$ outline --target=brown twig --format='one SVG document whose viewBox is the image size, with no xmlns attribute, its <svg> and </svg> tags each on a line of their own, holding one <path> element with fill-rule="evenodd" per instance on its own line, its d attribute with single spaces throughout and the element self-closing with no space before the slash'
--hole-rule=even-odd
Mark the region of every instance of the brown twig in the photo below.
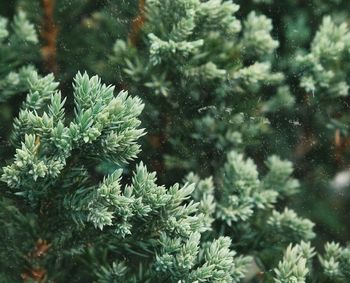
<svg viewBox="0 0 350 283">
<path fill-rule="evenodd" d="M 44 279 L 46 275 L 46 270 L 39 268 L 32 268 L 32 269 L 28 271 L 21 274 L 21 278 L 22 278 L 24 282 L 43 282 Z"/>
<path fill-rule="evenodd" d="M 339 129 L 336 129 L 334 137 L 335 153 L 335 159 L 338 164 L 341 165 L 345 163 L 344 156 L 344 154 L 349 147 L 350 145 L 350 138 L 346 137 L 342 137 Z"/>
<path fill-rule="evenodd" d="M 139 38 L 139 33 L 145 22 L 145 0 L 139 0 L 138 11 L 138 13 L 132 22 L 131 31 L 129 35 L 129 40 L 133 46 L 136 46 L 138 42 Z"/>
<path fill-rule="evenodd" d="M 41 49 L 41 51 L 44 63 L 44 67 L 50 72 L 57 74 L 58 70 L 57 59 L 57 42 L 58 28 L 54 20 L 54 16 L 55 0 L 43 0 L 42 2 L 44 15 L 42 25 L 42 31 L 41 36 L 44 41 L 44 45 Z"/>
<path fill-rule="evenodd" d="M 46 276 L 46 271 L 43 267 L 37 266 L 33 267 L 32 267 L 21 274 L 21 277 L 25 283 L 29 281 L 32 282 L 42 282 L 45 280 Z M 34 260 L 45 256 L 50 248 L 50 244 L 48 244 L 46 240 L 38 239 L 38 240 L 35 247 L 33 251 L 28 254 L 28 259 L 30 260 Z"/>
</svg>

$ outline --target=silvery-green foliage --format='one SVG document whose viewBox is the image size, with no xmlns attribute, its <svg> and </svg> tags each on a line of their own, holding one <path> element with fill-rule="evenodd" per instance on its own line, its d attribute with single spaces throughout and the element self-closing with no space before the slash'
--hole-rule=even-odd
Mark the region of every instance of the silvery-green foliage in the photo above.
<svg viewBox="0 0 350 283">
<path fill-rule="evenodd" d="M 271 123 L 266 116 L 295 105 L 299 101 L 290 94 L 295 91 L 284 83 L 284 74 L 275 71 L 273 56 L 280 43 L 270 34 L 274 31 L 271 20 L 258 12 L 252 12 L 238 20 L 238 5 L 228 0 L 147 0 L 144 12 L 145 22 L 133 41 L 117 39 L 111 60 L 118 67 L 99 62 L 88 62 L 100 70 L 108 66 L 107 74 L 118 72 L 118 83 L 131 91 L 132 97 L 124 91 L 114 94 L 114 87 L 103 84 L 99 77 L 78 73 L 74 80 L 72 97 L 66 101 L 52 75 L 40 76 L 33 67 L 21 67 L 27 54 L 21 47 L 32 49 L 38 40 L 34 29 L 21 11 L 10 26 L 5 19 L 0 18 L 0 43 L 1 59 L 0 76 L 0 102 L 19 92 L 29 91 L 14 122 L 12 141 L 16 148 L 13 161 L 7 160 L 2 172 L 4 195 L 13 197 L 20 208 L 1 199 L 0 222 L 7 246 L 0 249 L 1 256 L 8 254 L 16 267 L 16 281 L 25 267 L 39 263 L 47 269 L 47 280 L 83 282 L 243 282 L 252 262 L 258 263 L 264 282 L 299 283 L 318 280 L 321 275 L 314 276 L 313 263 L 314 250 L 308 241 L 315 237 L 314 224 L 278 202 L 298 192 L 299 183 L 293 176 L 293 164 L 273 154 L 264 161 L 244 157 L 245 147 L 254 152 L 254 138 L 268 132 Z M 300 87 L 310 93 L 314 102 L 331 99 L 337 105 L 336 97 L 348 95 L 348 65 L 350 42 L 348 28 L 345 24 L 338 25 L 329 17 L 325 17 L 308 54 L 304 54 L 290 64 L 299 66 L 302 75 Z M 161 134 L 177 152 L 159 152 L 166 163 L 196 172 L 187 175 L 183 185 L 163 186 L 141 161 L 133 170 L 126 165 L 141 151 L 137 141 L 144 134 L 139 118 L 144 104 L 133 94 L 144 95 L 149 108 L 144 117 L 151 131 L 157 132 L 155 117 L 165 124 Z M 324 254 L 319 257 L 325 276 L 332 280 L 346 283 L 350 272 L 350 250 L 331 243 L 326 245 Z M 38 237 L 46 237 L 50 242 L 50 251 L 42 258 L 32 260 L 29 253 Z M 79 22 L 97 32 L 106 12 L 95 11 Z M 300 18 L 286 27 L 287 39 L 299 25 L 305 26 L 306 21 L 302 12 Z M 114 170 L 105 176 L 95 168 L 105 161 Z M 326 12 L 329 2 L 338 3 L 342 0 L 320 1 L 317 10 Z M 288 244 L 285 254 L 275 269 L 271 264 Z M 306 29 L 293 36 L 301 42 L 309 35 Z M 264 5 L 274 5 L 274 0 L 253 0 Z M 57 16 L 71 7 L 66 4 L 57 9 Z M 68 49 L 67 53 L 76 54 L 62 43 L 57 50 Z M 61 55 L 60 62 L 71 62 L 71 57 Z M 96 55 L 92 50 L 84 60 L 88 61 Z M 25 243 L 24 248 L 15 241 L 17 236 Z M 80 278 L 72 278 L 72 269 Z"/>
<path fill-rule="evenodd" d="M 19 12 L 14 18 L 11 24 L 5 17 L 0 17 L 0 51 L 1 55 L 0 62 L 0 103 L 6 100 L 14 94 L 23 92 L 29 89 L 30 86 L 28 80 L 35 71 L 33 67 L 31 66 L 22 67 L 31 56 L 35 47 L 38 42 L 37 34 L 33 25 L 28 21 L 24 12 Z"/>
<path fill-rule="evenodd" d="M 289 196 L 294 194 L 298 191 L 299 183 L 297 179 L 291 177 L 294 169 L 292 162 L 287 160 L 283 160 L 279 157 L 275 155 L 271 155 L 266 161 L 266 165 L 269 170 L 264 178 L 263 182 L 263 186 L 267 189 L 272 189 L 276 191 L 283 196 Z"/>
<path fill-rule="evenodd" d="M 347 282 L 349 274 L 350 253 L 348 248 L 342 248 L 339 244 L 332 242 L 325 245 L 324 255 L 318 254 L 318 258 L 321 264 L 322 272 L 327 276 L 323 277 L 318 274 L 316 275 L 313 263 L 313 259 L 316 254 L 315 249 L 311 247 L 310 243 L 301 241 L 300 243 L 294 245 L 289 245 L 286 250 L 282 259 L 274 270 L 275 276 L 274 282 L 279 283 L 292 283 L 296 282 L 300 283 L 309 282 Z"/>
<path fill-rule="evenodd" d="M 298 217 L 296 213 L 292 210 L 285 208 L 283 212 L 279 212 L 274 210 L 267 223 L 272 238 L 276 237 L 276 240 L 290 242 L 296 242 L 300 240 L 305 240 L 305 241 L 313 239 L 316 236 L 313 230 L 314 224 L 308 219 Z"/>
<path fill-rule="evenodd" d="M 156 1 L 145 1 L 144 25 L 137 33 L 138 42 L 133 44 L 120 38 L 115 43 L 111 60 L 116 71 L 115 78 L 129 84 L 131 93 L 144 92 L 148 110 L 144 113 L 148 121 L 168 121 L 172 126 L 165 125 L 163 130 L 172 151 L 165 158 L 167 167 L 183 167 L 189 170 L 198 165 L 196 160 L 188 160 L 190 144 L 196 143 L 196 152 L 213 152 L 231 150 L 240 141 L 253 140 L 261 133 L 265 133 L 269 127 L 269 122 L 260 111 L 269 94 L 259 93 L 265 86 L 273 88 L 284 83 L 284 75 L 274 70 L 271 63 L 271 56 L 278 46 L 278 41 L 272 37 L 272 22 L 266 16 L 253 12 L 241 20 L 236 17 L 239 6 L 229 1 L 218 0 L 202 1 L 196 0 Z M 178 127 L 177 120 L 185 120 L 187 128 L 191 135 L 186 134 L 183 127 Z M 158 103 L 167 105 L 166 110 L 158 111 Z M 243 120 L 239 117 L 242 112 L 245 116 Z M 285 92 L 284 95 L 289 97 L 289 93 Z M 150 130 L 157 133 L 157 129 Z"/>
<path fill-rule="evenodd" d="M 250 257 L 238 257 L 234 251 L 230 250 L 231 240 L 227 237 L 221 237 L 211 243 L 207 243 L 200 251 L 199 246 L 199 233 L 193 233 L 185 243 L 178 239 L 174 241 L 165 237 L 161 237 L 162 245 L 162 250 L 156 261 L 156 269 L 158 273 L 170 274 L 170 278 L 175 282 L 178 278 L 183 282 L 240 282 L 245 275 L 245 266 L 250 262 Z M 192 269 L 189 273 L 187 269 Z M 185 278 L 184 273 L 188 275 Z"/>
<path fill-rule="evenodd" d="M 223 171 L 221 176 L 220 195 L 218 202 L 218 217 L 225 221 L 230 226 L 242 221 L 246 222 L 259 210 L 271 209 L 277 201 L 278 197 L 283 197 L 286 195 L 295 193 L 298 186 L 298 181 L 291 176 L 293 171 L 292 164 L 288 161 L 284 161 L 276 156 L 272 156 L 266 161 L 269 171 L 263 178 L 259 177 L 257 166 L 251 158 L 245 159 L 243 155 L 233 151 L 227 155 L 227 160 L 224 166 Z"/>
<path fill-rule="evenodd" d="M 314 224 L 309 220 L 298 216 L 294 211 L 287 208 L 281 213 L 276 210 L 279 201 L 298 192 L 299 182 L 292 177 L 293 171 L 292 163 L 281 159 L 274 155 L 269 157 L 266 162 L 267 172 L 261 177 L 258 168 L 254 161 L 235 151 L 231 151 L 227 156 L 227 160 L 223 167 L 214 178 L 201 179 L 196 175 L 191 173 L 184 179 L 197 185 L 193 195 L 194 199 L 200 200 L 199 211 L 207 215 L 206 220 L 207 225 L 218 225 L 227 231 L 231 231 L 234 236 L 235 244 L 245 246 L 246 249 L 256 253 L 257 257 L 264 256 L 258 251 L 266 245 L 272 244 L 282 248 L 289 243 L 296 243 L 300 241 L 309 241 L 315 237 Z M 202 203 L 206 203 L 206 210 L 202 210 Z M 259 241 L 255 240 L 260 237 L 264 237 Z"/>
<path fill-rule="evenodd" d="M 270 63 L 266 62 L 257 62 L 247 67 L 244 67 L 232 73 L 231 82 L 233 85 L 238 84 L 237 90 L 242 92 L 247 91 L 257 92 L 262 84 L 275 84 L 283 80 L 283 73 L 271 73 L 271 67 Z"/>
<path fill-rule="evenodd" d="M 265 112 L 269 112 L 271 113 L 279 111 L 282 109 L 291 109 L 295 104 L 296 103 L 295 98 L 291 93 L 289 86 L 286 85 L 278 87 L 276 94 L 263 104 L 262 111 Z"/>
<path fill-rule="evenodd" d="M 346 282 L 350 274 L 350 250 L 348 247 L 344 248 L 339 245 L 339 244 L 334 242 L 330 242 L 325 244 L 325 250 L 323 255 L 319 255 L 319 259 L 324 271 L 325 275 L 330 279 L 335 280 L 341 282 Z"/>
<path fill-rule="evenodd" d="M 216 207 L 215 194 L 214 196 L 215 191 L 213 179 L 214 178 L 210 177 L 204 179 L 200 179 L 200 177 L 192 172 L 185 177 L 185 182 L 191 183 L 195 185 L 195 188 L 192 194 L 192 197 L 194 200 L 199 202 L 198 210 L 201 214 L 201 219 L 203 220 L 204 226 L 207 230 L 211 230 L 212 228 L 211 226 L 213 221 L 215 220 L 214 215 Z"/>
<path fill-rule="evenodd" d="M 273 39 L 270 34 L 273 28 L 271 20 L 266 17 L 267 16 L 261 15 L 257 16 L 255 12 L 251 12 L 248 16 L 244 23 L 244 29 L 243 38 L 241 44 L 244 51 L 254 56 L 258 55 L 259 56 L 269 54 L 275 50 L 279 45 L 278 41 Z"/>
<path fill-rule="evenodd" d="M 97 228 L 103 230 L 104 227 L 109 226 L 114 229 L 114 233 L 123 237 L 131 233 L 131 229 L 136 229 L 137 226 L 133 227 L 133 223 L 137 224 L 141 219 L 143 223 L 151 222 L 155 214 L 163 213 L 163 219 L 159 219 L 158 225 L 162 226 L 164 232 L 176 232 L 184 236 L 194 231 L 201 231 L 200 218 L 189 216 L 198 210 L 198 203 L 191 202 L 187 205 L 182 207 L 181 211 L 173 212 L 172 209 L 176 209 L 182 202 L 188 198 L 195 187 L 187 184 L 180 188 L 176 185 L 167 190 L 164 186 L 157 186 L 155 173 L 149 173 L 146 167 L 141 163 L 136 169 L 131 184 L 123 188 L 120 183 L 121 181 L 121 171 L 119 170 L 108 176 L 98 186 L 87 188 L 82 188 L 78 190 L 72 195 L 65 199 L 65 206 L 70 210 L 75 221 L 79 223 L 90 222 Z M 149 225 L 148 229 L 152 230 L 152 225 Z"/>
<path fill-rule="evenodd" d="M 231 248 L 231 240 L 227 237 L 220 237 L 211 241 L 201 241 L 201 234 L 211 229 L 215 208 L 212 178 L 201 180 L 193 174 L 186 178 L 193 184 L 175 185 L 168 188 L 157 184 L 156 173 L 148 171 L 142 162 L 135 168 L 130 185 L 123 178 L 123 169 L 117 169 L 97 183 L 90 171 L 90 162 L 108 160 L 120 167 L 135 157 L 139 151 L 138 138 L 144 134 L 143 129 L 138 129 L 140 122 L 138 118 L 143 108 L 141 100 L 122 91 L 114 96 L 114 87 L 103 84 L 98 76 L 89 77 L 86 73 L 78 73 L 73 82 L 74 108 L 72 118 L 66 113 L 65 102 L 52 75 L 41 77 L 34 74 L 31 78 L 31 88 L 15 122 L 13 141 L 18 146 L 13 161 L 3 168 L 1 179 L 6 185 L 6 191 L 26 203 L 30 212 L 40 211 L 49 207 L 45 217 L 55 222 L 60 221 L 60 226 L 51 226 L 50 222 L 40 223 L 36 220 L 32 223 L 36 228 L 43 224 L 45 233 L 55 233 L 51 245 L 65 245 L 64 251 L 52 251 L 52 256 L 57 257 L 59 252 L 58 266 L 71 258 L 78 260 L 85 260 L 90 276 L 101 282 L 119 281 L 128 282 L 193 282 L 197 281 L 216 282 L 239 282 L 244 277 L 246 264 L 251 260 L 249 256 L 239 256 Z M 79 238 L 77 245 L 71 246 L 69 242 L 76 242 L 75 235 Z M 110 253 L 110 261 L 104 258 Z M 48 267 L 54 269 L 47 260 Z"/>
<path fill-rule="evenodd" d="M 214 178 L 200 179 L 197 175 L 190 173 L 185 180 L 196 184 L 196 188 L 192 194 L 195 199 L 203 199 L 207 196 L 211 196 L 214 200 L 209 213 L 215 219 L 208 223 L 215 227 L 220 227 L 232 236 L 234 246 L 243 246 L 249 254 L 254 254 L 254 261 L 260 262 L 260 268 L 269 268 L 265 261 L 265 257 L 270 255 L 270 246 L 273 245 L 275 249 L 281 251 L 289 244 L 283 258 L 273 272 L 266 271 L 266 282 L 276 282 L 280 283 L 291 282 L 306 282 L 307 275 L 311 274 L 314 269 L 314 259 L 315 251 L 309 242 L 315 238 L 314 225 L 310 220 L 298 216 L 293 210 L 286 208 L 281 212 L 276 209 L 278 200 L 297 193 L 299 185 L 298 181 L 292 177 L 293 171 L 292 163 L 281 159 L 274 155 L 269 157 L 265 163 L 268 170 L 263 177 L 260 176 L 258 168 L 254 161 L 237 152 L 233 151 L 228 154 L 226 162 L 220 174 Z M 321 264 L 329 274 L 331 268 L 335 269 L 332 271 L 335 275 L 339 270 L 334 262 L 340 261 L 340 251 L 337 259 L 325 256 L 326 260 L 321 259 Z M 252 272 L 252 259 L 246 260 L 246 273 Z M 345 248 L 341 266 L 346 270 L 347 258 L 347 252 Z M 322 278 L 318 274 L 315 278 Z M 338 246 L 339 251 L 342 249 Z"/>
<path fill-rule="evenodd" d="M 18 117 L 15 121 L 14 142 L 21 146 L 16 151 L 14 162 L 3 169 L 2 179 L 10 188 L 19 189 L 21 194 L 34 193 L 40 193 L 41 188 L 37 184 L 37 180 L 45 187 L 55 179 L 65 167 L 67 159 L 72 155 L 72 151 L 79 149 L 80 154 L 87 155 L 95 158 L 111 160 L 117 163 L 123 163 L 135 157 L 139 150 L 136 140 L 143 134 L 143 129 L 137 129 L 140 123 L 137 117 L 142 111 L 143 105 L 138 97 L 132 98 L 128 96 L 126 92 L 120 92 L 118 96 L 114 96 L 114 87 L 103 84 L 97 76 L 89 78 L 87 74 L 78 73 L 74 81 L 75 114 L 73 119 L 68 125 L 65 120 L 64 108 L 65 100 L 56 89 L 58 85 L 53 79 L 52 74 L 42 78 L 35 77 L 32 83 L 32 87 L 21 109 Z"/>
<path fill-rule="evenodd" d="M 348 79 L 349 65 L 346 63 L 349 61 L 350 35 L 348 27 L 346 23 L 338 24 L 334 23 L 330 16 L 326 16 L 323 20 L 321 25 L 312 42 L 310 53 L 304 56 L 298 57 L 300 62 L 305 69 L 302 76 L 300 85 L 308 92 L 313 94 L 318 97 L 329 98 L 334 98 L 340 96 L 347 96 L 349 87 L 348 84 Z"/>
<path fill-rule="evenodd" d="M 315 109 L 314 122 L 324 126 L 325 124 L 332 138 L 334 135 L 334 131 L 339 130 L 342 135 L 348 135 L 348 124 L 349 118 L 347 114 L 347 105 L 346 98 L 349 94 L 350 55 L 349 51 L 350 47 L 350 34 L 347 22 L 338 23 L 329 16 L 325 16 L 312 42 L 309 53 L 297 57 L 298 68 L 301 74 L 300 83 L 300 87 L 307 92 L 309 99 L 309 105 Z"/>
<path fill-rule="evenodd" d="M 192 78 L 202 79 L 207 84 L 218 80 L 222 82 L 239 79 L 235 74 L 242 67 L 242 61 L 251 56 L 261 59 L 266 55 L 270 54 L 278 47 L 278 42 L 271 37 L 270 33 L 272 29 L 271 21 L 264 16 L 251 13 L 243 25 L 235 16 L 239 6 L 228 1 L 212 0 L 204 2 L 200 1 L 177 1 L 146 1 L 146 9 L 145 13 L 146 21 L 140 36 L 149 49 L 144 54 L 120 39 L 116 42 L 112 59 L 122 66 L 128 80 L 136 81 L 151 89 L 151 93 L 169 95 L 169 90 L 172 95 L 180 95 L 185 90 L 176 90 L 171 74 L 177 73 L 176 80 L 188 80 Z M 265 78 L 259 78 L 263 72 L 268 80 L 265 83 L 275 80 L 280 81 L 282 78 L 280 74 L 273 74 L 264 64 L 253 65 L 253 70 L 263 69 L 264 72 L 245 71 L 246 75 L 258 81 Z M 201 89 L 195 89 L 190 92 L 197 99 L 201 97 Z M 149 77 L 149 73 L 160 76 Z M 227 60 L 233 62 L 228 65 Z M 166 85 L 163 91 L 159 90 Z M 246 52 L 242 53 L 242 47 Z M 162 62 L 168 62 L 165 66 Z"/>
<path fill-rule="evenodd" d="M 293 246 L 289 245 L 284 254 L 282 261 L 279 262 L 278 267 L 274 269 L 275 275 L 275 283 L 305 283 L 308 275 L 310 271 L 308 267 L 308 263 L 314 255 L 314 250 L 309 243 L 302 242 Z"/>
</svg>

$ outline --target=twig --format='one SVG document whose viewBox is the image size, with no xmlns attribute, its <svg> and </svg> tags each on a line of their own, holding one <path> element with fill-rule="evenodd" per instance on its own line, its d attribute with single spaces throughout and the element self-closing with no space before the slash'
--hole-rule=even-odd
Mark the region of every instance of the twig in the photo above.
<svg viewBox="0 0 350 283">
<path fill-rule="evenodd" d="M 139 0 L 138 10 L 138 14 L 137 15 L 133 20 L 132 22 L 131 31 L 129 35 L 129 40 L 133 46 L 136 46 L 138 42 L 139 38 L 139 33 L 145 22 L 145 0 Z"/>
<path fill-rule="evenodd" d="M 336 129 L 334 137 L 335 153 L 335 158 L 336 162 L 340 165 L 342 165 L 345 163 L 344 156 L 345 153 L 348 148 L 349 148 L 350 144 L 350 138 L 346 137 L 341 137 L 341 134 L 339 129 Z"/>
<path fill-rule="evenodd" d="M 22 278 L 24 282 L 44 282 L 46 278 L 47 272 L 43 267 L 38 266 L 32 267 L 21 274 L 21 278 Z M 38 239 L 38 240 L 35 247 L 33 251 L 28 254 L 28 259 L 34 261 L 39 258 L 44 257 L 47 253 L 51 245 L 47 243 L 47 241 L 46 240 Z"/>
<path fill-rule="evenodd" d="M 41 50 L 42 55 L 44 63 L 44 67 L 50 72 L 57 74 L 58 70 L 57 59 L 57 50 L 56 46 L 57 44 L 57 40 L 58 28 L 54 20 L 54 16 L 55 0 L 43 0 L 42 2 L 44 15 L 43 18 L 42 29 L 42 33 L 41 35 L 45 43 Z"/>
</svg>

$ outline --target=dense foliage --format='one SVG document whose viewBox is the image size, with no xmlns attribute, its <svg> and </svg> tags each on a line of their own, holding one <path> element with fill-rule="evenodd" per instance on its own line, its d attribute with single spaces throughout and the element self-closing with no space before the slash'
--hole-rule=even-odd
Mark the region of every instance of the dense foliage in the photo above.
<svg viewBox="0 0 350 283">
<path fill-rule="evenodd" d="M 291 283 L 314 282 L 347 282 L 350 275 L 350 249 L 346 246 L 350 233 L 348 224 L 350 175 L 348 168 L 350 141 L 349 133 L 350 37 L 348 1 L 334 0 L 288 1 L 260 0 L 243 1 L 225 0 L 142 0 L 136 1 L 46 0 L 0 2 L 0 181 L 0 282 L 260 282 Z"/>
</svg>

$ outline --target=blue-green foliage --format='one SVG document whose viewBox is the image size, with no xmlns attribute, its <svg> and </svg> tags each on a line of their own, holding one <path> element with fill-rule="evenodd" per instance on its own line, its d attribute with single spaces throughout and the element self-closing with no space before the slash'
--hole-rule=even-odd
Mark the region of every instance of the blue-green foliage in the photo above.
<svg viewBox="0 0 350 283">
<path fill-rule="evenodd" d="M 19 12 L 10 24 L 7 18 L 0 17 L 0 51 L 1 55 L 0 60 L 0 103 L 6 100 L 11 96 L 17 93 L 20 93 L 28 89 L 30 85 L 28 81 L 33 73 L 34 69 L 32 66 L 23 66 L 24 64 L 28 64 L 28 60 L 33 59 L 33 52 L 35 55 L 35 47 L 38 42 L 37 34 L 33 25 L 28 21 L 24 12 Z"/>
<path fill-rule="evenodd" d="M 295 7 L 293 1 L 256 0 L 241 7 L 229 0 L 147 0 L 133 21 L 135 3 L 117 2 L 63 1 L 56 1 L 55 17 L 59 26 L 58 63 L 62 94 L 53 74 L 42 76 L 29 63 L 35 63 L 31 54 L 39 49 L 36 28 L 28 22 L 24 13 L 20 11 L 11 23 L 0 17 L 0 102 L 10 101 L 16 93 L 26 93 L 26 97 L 15 102 L 20 105 L 19 113 L 14 108 L 13 134 L 8 140 L 10 151 L 1 159 L 0 210 L 0 234 L 6 239 L 0 246 L 0 281 L 17 282 L 42 275 L 41 282 L 260 282 L 291 283 L 314 282 L 347 282 L 350 272 L 350 251 L 333 242 L 325 244 L 325 251 L 317 256 L 312 244 L 317 235 L 314 222 L 299 215 L 300 209 L 287 201 L 303 188 L 294 176 L 306 176 L 298 166 L 295 174 L 292 162 L 266 152 L 266 141 L 273 141 L 282 156 L 292 156 L 297 163 L 304 148 L 287 141 L 288 147 L 278 144 L 279 127 L 289 114 L 299 118 L 311 117 L 306 130 L 323 129 L 326 123 L 332 134 L 340 128 L 342 137 L 347 134 L 347 115 L 341 115 L 348 93 L 348 67 L 350 42 L 348 26 L 336 17 L 325 17 L 308 50 L 306 44 L 312 33 L 304 10 L 294 19 L 295 13 L 278 15 L 273 12 L 275 6 Z M 124 25 L 124 36 L 130 22 L 142 22 L 139 29 L 133 25 L 128 39 L 119 36 L 107 61 L 104 57 L 106 49 L 112 48 L 108 31 Z M 89 66 L 126 91 L 102 83 L 100 77 L 78 72 L 71 87 L 66 82 L 79 66 Z M 141 119 L 150 134 L 144 141 L 143 163 L 132 164 L 140 152 L 140 138 L 145 135 Z M 314 1 L 316 15 L 324 14 L 332 1 Z M 185 175 L 183 184 L 161 185 L 153 168 L 158 168 L 161 180 L 169 183 Z M 311 161 L 305 162 L 312 179 L 321 175 Z M 39 3 L 20 1 L 23 9 L 41 9 Z M 297 139 L 304 140 L 305 129 L 297 130 L 286 127 Z M 84 45 L 91 47 L 85 56 L 76 56 Z M 268 8 L 261 11 L 246 11 L 250 6 Z M 34 15 L 30 16 L 38 22 L 41 14 Z M 275 15 L 270 20 L 264 13 Z M 273 20 L 283 26 L 273 26 Z"/>
</svg>

